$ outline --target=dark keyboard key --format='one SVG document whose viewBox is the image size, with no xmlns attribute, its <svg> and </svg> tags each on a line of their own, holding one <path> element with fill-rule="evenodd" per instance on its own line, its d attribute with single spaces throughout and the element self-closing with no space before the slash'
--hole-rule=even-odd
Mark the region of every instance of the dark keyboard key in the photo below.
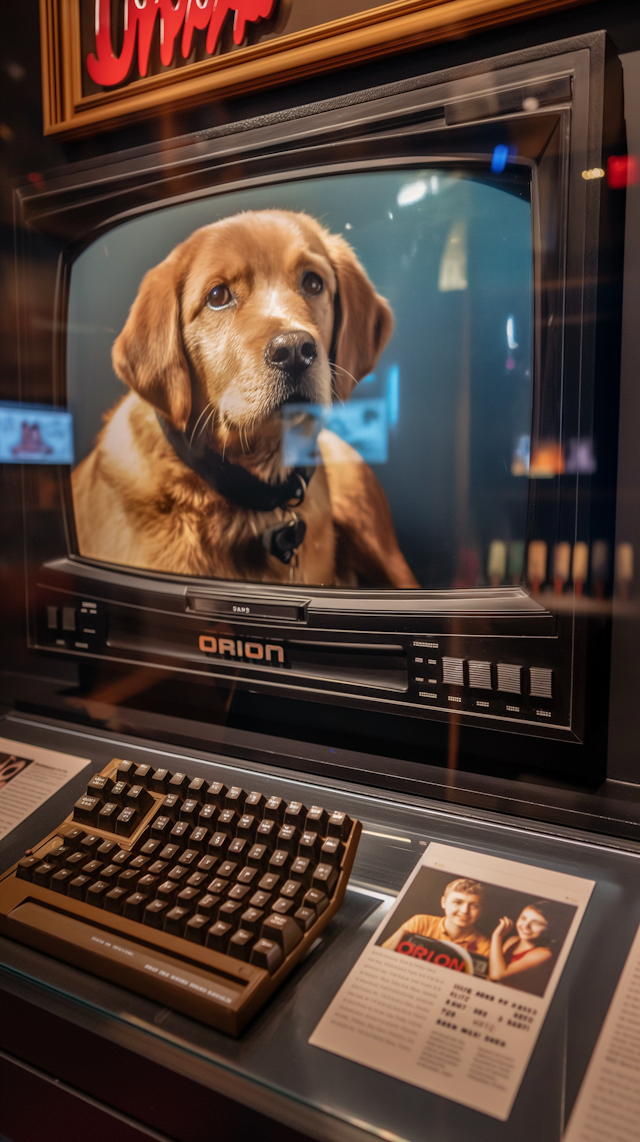
<svg viewBox="0 0 640 1142">
<path fill-rule="evenodd" d="M 178 819 L 180 808 L 182 804 L 182 799 L 177 793 L 171 793 L 166 795 L 161 805 L 160 810 L 161 814 L 170 818 L 174 821 Z"/>
<path fill-rule="evenodd" d="M 111 788 L 109 796 L 109 800 L 122 806 L 128 789 L 128 784 L 123 781 L 118 781 Z"/>
<path fill-rule="evenodd" d="M 143 923 L 155 928 L 162 928 L 167 912 L 168 906 L 167 902 L 156 899 L 147 904 L 142 917 Z"/>
<path fill-rule="evenodd" d="M 101 870 L 100 880 L 106 880 L 112 883 L 116 883 L 121 870 L 115 864 L 110 864 Z"/>
<path fill-rule="evenodd" d="M 194 828 L 188 839 L 189 848 L 197 849 L 199 853 L 206 853 L 208 841 L 210 835 L 209 830 L 205 827 L 200 825 Z"/>
<path fill-rule="evenodd" d="M 65 859 L 71 855 L 72 850 L 69 845 L 61 844 L 57 844 L 54 848 L 50 849 L 46 855 L 46 860 L 56 865 L 56 867 L 60 867 L 65 863 Z"/>
<path fill-rule="evenodd" d="M 242 903 L 236 900 L 226 900 L 220 906 L 218 913 L 218 919 L 235 927 L 245 907 Z"/>
<path fill-rule="evenodd" d="M 140 920 L 144 910 L 148 901 L 148 896 L 140 892 L 135 892 L 127 897 L 124 906 L 123 913 L 126 918 L 133 920 Z"/>
<path fill-rule="evenodd" d="M 263 815 L 264 805 L 266 801 L 264 794 L 256 791 L 252 791 L 247 796 L 244 805 L 244 810 L 246 814 L 253 814 L 259 821 Z"/>
<path fill-rule="evenodd" d="M 351 829 L 352 822 L 346 813 L 335 811 L 329 818 L 327 830 L 327 835 L 343 840 L 347 840 Z"/>
<path fill-rule="evenodd" d="M 107 881 L 99 880 L 91 885 L 86 892 L 86 902 L 102 908 L 104 904 L 104 899 L 111 886 Z"/>
<path fill-rule="evenodd" d="M 211 923 L 212 919 L 217 915 L 218 908 L 221 903 L 221 897 L 212 893 L 208 893 L 202 897 L 198 903 L 197 909 L 198 913 L 208 918 L 208 923 Z"/>
<path fill-rule="evenodd" d="M 224 804 L 224 808 L 234 810 L 239 818 L 243 813 L 243 808 L 246 797 L 244 790 L 238 786 L 232 786 L 226 792 Z"/>
<path fill-rule="evenodd" d="M 167 861 L 156 860 L 149 866 L 148 870 L 150 874 L 160 876 L 167 869 L 168 865 Z"/>
<path fill-rule="evenodd" d="M 302 931 L 296 923 L 293 918 L 272 913 L 262 924 L 262 938 L 272 940 L 280 946 L 286 958 L 302 939 Z"/>
<path fill-rule="evenodd" d="M 128 837 L 134 832 L 138 821 L 138 816 L 134 808 L 128 806 L 122 809 L 116 820 L 115 827 L 116 834 Z"/>
<path fill-rule="evenodd" d="M 193 798 L 202 804 L 206 800 L 207 784 L 204 778 L 195 778 L 190 781 L 186 793 L 187 798 Z"/>
<path fill-rule="evenodd" d="M 118 885 L 122 887 L 128 887 L 130 892 L 131 892 L 133 886 L 135 886 L 140 876 L 140 871 L 126 868 L 118 874 Z"/>
<path fill-rule="evenodd" d="M 159 859 L 166 862 L 174 861 L 181 851 L 181 847 L 177 844 L 172 844 L 172 843 L 164 846 L 159 854 Z"/>
<path fill-rule="evenodd" d="M 329 815 L 323 807 L 314 805 L 308 810 L 305 821 L 305 831 L 318 833 L 322 837 L 326 836 Z"/>
<path fill-rule="evenodd" d="M 207 892 L 220 897 L 226 896 L 230 886 L 229 881 L 218 877 L 216 877 L 211 881 L 207 887 Z"/>
<path fill-rule="evenodd" d="M 69 881 L 75 876 L 74 872 L 66 867 L 58 870 L 52 875 L 49 887 L 52 889 L 61 893 L 66 893 L 67 891 Z"/>
<path fill-rule="evenodd" d="M 125 760 L 121 760 L 117 766 L 116 775 L 116 780 L 121 781 L 130 782 L 132 778 L 136 768 L 135 764 L 130 761 Z"/>
<path fill-rule="evenodd" d="M 312 927 L 316 920 L 315 912 L 312 909 L 301 907 L 294 913 L 294 919 L 304 933 Z"/>
<path fill-rule="evenodd" d="M 113 840 L 105 840 L 96 848 L 96 856 L 100 859 L 104 861 L 107 859 L 111 860 L 111 854 L 119 847 L 117 842 Z"/>
<path fill-rule="evenodd" d="M 96 834 L 92 833 L 85 833 L 83 837 L 81 838 L 78 850 L 83 852 L 88 856 L 93 855 L 101 843 L 102 838 Z"/>
<path fill-rule="evenodd" d="M 249 961 L 252 948 L 255 941 L 255 933 L 240 929 L 231 936 L 228 947 L 227 952 L 230 955 L 247 962 Z"/>
<path fill-rule="evenodd" d="M 194 868 L 200 856 L 200 854 L 195 848 L 189 848 L 182 853 L 178 859 L 178 864 L 186 868 L 190 868 L 193 864 Z"/>
<path fill-rule="evenodd" d="M 277 843 L 277 849 L 285 851 L 293 855 L 297 854 L 299 835 L 298 829 L 291 825 L 283 825 L 278 832 Z"/>
<path fill-rule="evenodd" d="M 305 857 L 298 856 L 292 863 L 289 871 L 292 879 L 300 881 L 306 887 L 310 887 L 314 866 L 313 862 Z"/>
<path fill-rule="evenodd" d="M 217 859 L 223 859 L 230 842 L 230 837 L 225 833 L 216 831 L 209 839 L 207 847 L 207 853 Z"/>
<path fill-rule="evenodd" d="M 239 863 L 227 860 L 221 863 L 217 870 L 217 875 L 224 880 L 230 880 L 239 868 Z"/>
<path fill-rule="evenodd" d="M 148 787 L 152 792 L 159 793 L 166 793 L 171 775 L 168 769 L 164 768 L 159 768 L 154 771 L 152 775 L 148 778 Z"/>
<path fill-rule="evenodd" d="M 111 863 L 115 864 L 119 866 L 124 866 L 128 864 L 132 856 L 132 854 L 126 850 L 120 848 L 119 851 L 111 857 Z"/>
<path fill-rule="evenodd" d="M 149 857 L 155 854 L 162 844 L 159 839 L 149 839 L 144 843 L 140 849 L 140 854 Z"/>
<path fill-rule="evenodd" d="M 282 877 L 276 873 L 272 872 L 268 872 L 263 876 L 259 882 L 259 888 L 265 892 L 270 893 L 274 893 L 277 889 L 282 881 Z"/>
<path fill-rule="evenodd" d="M 259 932 L 265 915 L 263 910 L 253 907 L 248 907 L 242 914 L 240 918 L 240 924 L 242 929 L 255 933 Z"/>
<path fill-rule="evenodd" d="M 189 887 L 199 890 L 208 878 L 208 874 L 204 872 L 196 872 L 190 874 L 186 882 Z"/>
<path fill-rule="evenodd" d="M 174 843 L 180 843 L 190 829 L 190 826 L 187 822 L 179 821 L 174 824 L 170 834 L 171 842 Z"/>
<path fill-rule="evenodd" d="M 184 934 L 185 938 L 196 943 L 204 943 L 208 925 L 210 924 L 210 918 L 200 914 L 195 914 L 186 923 Z"/>
<path fill-rule="evenodd" d="M 268 868 L 270 872 L 283 875 L 286 874 L 291 863 L 292 858 L 290 853 L 283 849 L 276 849 L 272 854 L 270 858 Z"/>
<path fill-rule="evenodd" d="M 276 847 L 277 837 L 279 830 L 278 822 L 273 820 L 264 819 L 258 827 L 255 839 L 257 843 L 264 845 L 271 850 Z"/>
<path fill-rule="evenodd" d="M 41 862 L 41 858 L 32 856 L 28 856 L 21 859 L 18 863 L 16 874 L 19 879 L 31 880 L 33 875 L 34 870 Z"/>
<path fill-rule="evenodd" d="M 314 910 L 316 916 L 320 916 L 328 906 L 329 901 L 325 892 L 316 888 L 311 888 L 305 895 L 303 901 L 303 906 Z"/>
<path fill-rule="evenodd" d="M 251 892 L 251 888 L 247 885 L 236 883 L 230 890 L 228 894 L 228 899 L 235 901 L 243 901 Z"/>
<path fill-rule="evenodd" d="M 247 864 L 260 869 L 265 868 L 269 858 L 269 849 L 263 844 L 254 844 L 250 849 L 247 855 Z"/>
<path fill-rule="evenodd" d="M 99 811 L 97 821 L 97 826 L 101 829 L 111 832 L 116 832 L 116 822 L 122 807 L 114 801 L 103 804 Z"/>
<path fill-rule="evenodd" d="M 75 869 L 76 874 L 79 872 L 82 865 L 87 862 L 87 854 L 79 850 L 74 851 L 65 859 L 65 866 Z"/>
<path fill-rule="evenodd" d="M 82 875 L 78 875 L 68 882 L 67 893 L 69 897 L 80 900 L 84 900 L 87 887 L 91 882 L 90 877 Z"/>
<path fill-rule="evenodd" d="M 220 921 L 216 921 L 209 929 L 206 936 L 206 945 L 216 951 L 226 952 L 230 937 L 233 932 L 233 928 L 231 924 Z"/>
<path fill-rule="evenodd" d="M 331 864 L 321 863 L 316 866 L 313 874 L 312 881 L 313 887 L 326 892 L 327 894 L 331 894 L 338 878 L 338 872 Z"/>
<path fill-rule="evenodd" d="M 73 819 L 86 824 L 95 824 L 101 803 L 99 797 L 84 795 L 78 799 L 73 808 Z"/>
<path fill-rule="evenodd" d="M 176 898 L 178 905 L 188 912 L 193 911 L 201 894 L 198 888 L 188 885 L 178 893 Z"/>
<path fill-rule="evenodd" d="M 305 826 L 307 810 L 305 806 L 300 801 L 291 801 L 288 805 L 285 811 L 283 821 L 284 825 L 293 825 L 299 832 L 303 830 Z"/>
<path fill-rule="evenodd" d="M 245 813 L 239 818 L 236 833 L 237 836 L 253 842 L 260 821 L 254 815 Z"/>
<path fill-rule="evenodd" d="M 60 834 L 63 841 L 66 844 L 72 849 L 76 849 L 79 845 L 81 840 L 84 835 L 84 830 L 76 827 L 67 827 L 60 830 Z"/>
<path fill-rule="evenodd" d="M 261 875 L 260 869 L 248 866 L 241 869 L 236 878 L 237 882 L 246 885 L 253 885 L 254 880 L 257 884 Z"/>
<path fill-rule="evenodd" d="M 251 846 L 250 840 L 239 837 L 235 837 L 230 843 L 226 855 L 229 860 L 244 864 L 246 860 L 246 856 Z"/>
<path fill-rule="evenodd" d="M 297 908 L 297 904 L 292 900 L 279 897 L 272 906 L 272 913 L 285 916 L 293 916 Z"/>
<path fill-rule="evenodd" d="M 36 866 L 33 870 L 31 878 L 32 882 L 43 886 L 47 886 L 52 874 L 56 871 L 56 865 L 48 861 L 43 861 Z"/>
<path fill-rule="evenodd" d="M 344 851 L 344 843 L 338 838 L 330 835 L 323 843 L 320 855 L 320 862 L 330 864 L 339 867 Z"/>
<path fill-rule="evenodd" d="M 283 961 L 284 957 L 282 949 L 277 942 L 266 938 L 260 938 L 254 945 L 251 953 L 250 962 L 256 966 L 267 970 L 270 974 L 274 974 L 280 966 Z"/>
<path fill-rule="evenodd" d="M 152 769 L 150 765 L 142 764 L 137 766 L 133 774 L 133 782 L 138 785 L 148 786 L 150 780 L 153 775 Z"/>
<path fill-rule="evenodd" d="M 315 863 L 318 859 L 322 843 L 322 839 L 318 833 L 306 831 L 301 835 L 298 847 L 298 854 L 302 857 L 309 859 Z"/>
<path fill-rule="evenodd" d="M 187 909 L 176 905 L 167 912 L 164 919 L 164 929 L 167 933 L 178 936 L 182 935 L 189 913 Z M 154 903 L 160 903 L 159 901 Z"/>
<path fill-rule="evenodd" d="M 148 894 L 151 894 L 154 885 L 157 884 L 159 878 L 149 873 L 148 873 L 140 877 L 137 886 L 138 891 L 144 892 Z"/>
<path fill-rule="evenodd" d="M 208 828 L 212 828 L 216 819 L 218 814 L 218 810 L 216 806 L 211 804 L 206 804 L 202 806 L 198 815 L 198 824 L 203 827 Z"/>
<path fill-rule="evenodd" d="M 251 906 L 257 909 L 266 910 L 272 899 L 272 894 L 259 890 L 254 893 L 249 902 Z"/>
<path fill-rule="evenodd" d="M 197 799 L 189 798 L 183 802 L 179 812 L 180 820 L 188 822 L 192 829 L 196 824 L 198 819 L 201 806 Z"/>
<path fill-rule="evenodd" d="M 168 839 L 173 823 L 172 819 L 166 815 L 160 815 L 154 819 L 151 825 L 151 834 L 152 838 L 162 841 Z"/>
<path fill-rule="evenodd" d="M 167 875 L 169 879 L 178 882 L 182 881 L 188 874 L 188 870 L 186 866 L 176 865 L 171 869 Z"/>
<path fill-rule="evenodd" d="M 280 895 L 285 898 L 292 901 L 301 902 L 305 892 L 304 887 L 301 883 L 290 878 L 280 889 Z"/>
<path fill-rule="evenodd" d="M 236 825 L 239 816 L 232 808 L 225 808 L 219 814 L 216 823 L 216 833 L 224 833 L 230 838 L 235 837 Z"/>
<path fill-rule="evenodd" d="M 224 809 L 224 800 L 227 790 L 226 786 L 219 782 L 214 782 L 207 788 L 206 797 L 206 802 L 217 807 L 219 809 Z"/>
<path fill-rule="evenodd" d="M 205 873 L 210 873 L 217 863 L 216 858 L 207 854 L 200 859 L 197 864 L 197 871 Z"/>
<path fill-rule="evenodd" d="M 86 792 L 88 797 L 96 797 L 101 800 L 108 800 L 108 795 L 115 782 L 110 778 L 99 774 L 95 774 L 88 783 Z"/>
<path fill-rule="evenodd" d="M 160 899 L 169 900 L 174 896 L 177 891 L 179 886 L 177 882 L 173 880 L 164 880 L 158 887 L 156 891 L 157 895 Z"/>
<path fill-rule="evenodd" d="M 134 857 L 130 862 L 129 867 L 140 870 L 144 869 L 149 863 L 149 858 L 144 856 L 141 854 Z"/>
<path fill-rule="evenodd" d="M 125 797 L 125 805 L 132 807 L 140 816 L 144 815 L 155 802 L 151 795 L 143 785 L 132 785 L 129 789 Z"/>
<path fill-rule="evenodd" d="M 96 875 L 103 866 L 102 862 L 95 860 L 91 860 L 82 866 L 82 874 L 92 877 Z M 35 873 L 34 878 L 35 880 Z"/>
<path fill-rule="evenodd" d="M 111 912 L 120 913 L 128 893 L 128 889 L 117 886 L 108 891 L 104 899 L 104 906 L 106 910 Z"/>
<path fill-rule="evenodd" d="M 266 802 L 263 811 L 265 819 L 272 820 L 282 825 L 284 814 L 286 808 L 286 804 L 282 798 L 275 796 L 270 796 Z"/>
<path fill-rule="evenodd" d="M 171 778 L 169 782 L 168 789 L 168 793 L 176 793 L 180 794 L 184 797 L 186 794 L 185 792 L 190 780 L 187 774 L 180 772 L 176 772 Z"/>
</svg>

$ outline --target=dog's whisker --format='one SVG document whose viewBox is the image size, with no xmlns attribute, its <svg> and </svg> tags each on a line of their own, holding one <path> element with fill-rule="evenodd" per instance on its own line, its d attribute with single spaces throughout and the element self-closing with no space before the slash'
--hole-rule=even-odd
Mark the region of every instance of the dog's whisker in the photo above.
<svg viewBox="0 0 640 1142">
<path fill-rule="evenodd" d="M 189 446 L 191 447 L 199 424 L 202 418 L 212 406 L 212 402 L 208 401 L 198 418 L 192 432 L 189 442 Z"/>
</svg>

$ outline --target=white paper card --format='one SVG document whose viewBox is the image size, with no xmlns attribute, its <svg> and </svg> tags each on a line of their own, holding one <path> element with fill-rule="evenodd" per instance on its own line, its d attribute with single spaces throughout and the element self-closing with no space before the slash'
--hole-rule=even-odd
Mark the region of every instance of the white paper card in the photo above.
<svg viewBox="0 0 640 1142">
<path fill-rule="evenodd" d="M 338 992 L 310 1038 L 309 1043 L 505 1121 L 508 1117 L 594 885 L 593 881 L 433 842 Z"/>
<path fill-rule="evenodd" d="M 640 1138 L 640 928 L 634 940 L 579 1093 L 563 1142 L 637 1142 Z"/>
<path fill-rule="evenodd" d="M 87 759 L 6 739 L 0 737 L 0 840 L 4 837 L 91 762 Z"/>
</svg>

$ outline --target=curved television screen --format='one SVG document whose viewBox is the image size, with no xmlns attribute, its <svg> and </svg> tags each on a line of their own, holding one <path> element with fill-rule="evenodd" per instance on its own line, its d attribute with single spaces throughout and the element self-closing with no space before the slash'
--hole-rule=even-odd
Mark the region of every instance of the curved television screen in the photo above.
<svg viewBox="0 0 640 1142">
<path fill-rule="evenodd" d="M 133 568 L 212 579 L 335 586 L 445 589 L 521 581 L 528 503 L 528 464 L 533 382 L 534 282 L 529 168 L 513 162 L 501 172 L 467 165 L 365 171 L 281 182 L 195 198 L 132 217 L 110 229 L 77 257 L 70 274 L 67 335 L 67 396 L 76 431 L 72 489 L 79 555 Z"/>
</svg>

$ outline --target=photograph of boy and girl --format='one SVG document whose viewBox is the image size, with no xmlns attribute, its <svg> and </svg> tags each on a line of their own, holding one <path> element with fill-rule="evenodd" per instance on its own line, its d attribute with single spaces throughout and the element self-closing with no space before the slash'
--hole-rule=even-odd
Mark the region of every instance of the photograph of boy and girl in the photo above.
<svg viewBox="0 0 640 1142">
<path fill-rule="evenodd" d="M 572 905 L 536 898 L 523 892 L 423 867 L 396 909 L 377 943 L 385 948 L 411 955 L 411 936 L 433 941 L 443 941 L 443 949 L 455 945 L 472 957 L 476 974 L 505 986 L 539 996 L 543 996 L 576 910 Z"/>
</svg>

